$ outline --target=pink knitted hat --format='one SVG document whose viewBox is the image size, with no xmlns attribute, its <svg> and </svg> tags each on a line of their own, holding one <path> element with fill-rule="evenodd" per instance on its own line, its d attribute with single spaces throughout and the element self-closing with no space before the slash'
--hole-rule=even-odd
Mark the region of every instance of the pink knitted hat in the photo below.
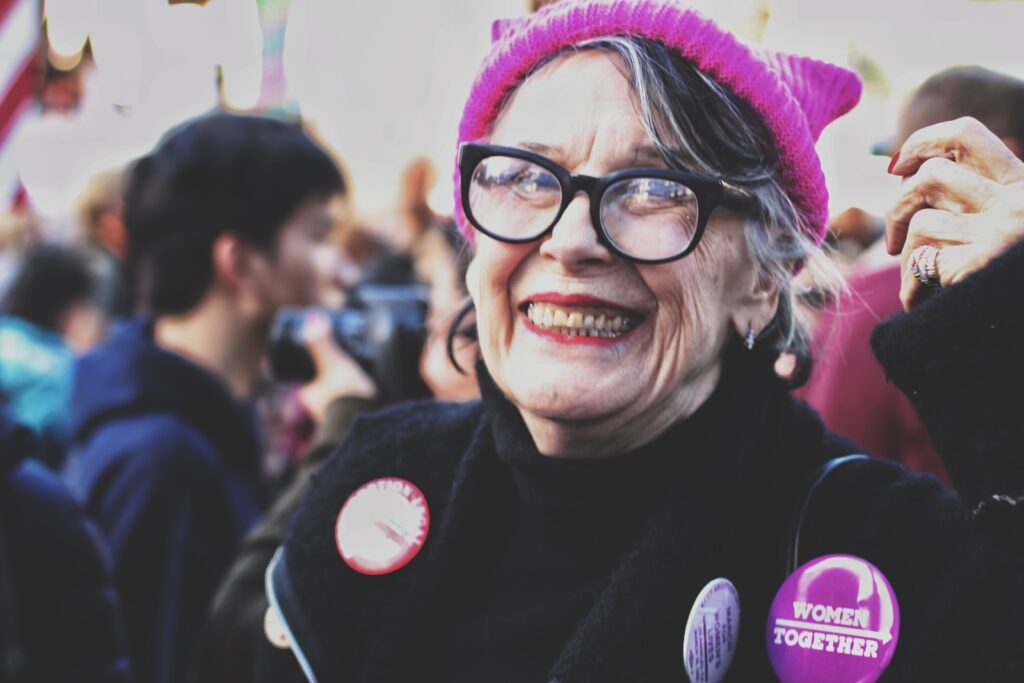
<svg viewBox="0 0 1024 683">
<path fill-rule="evenodd" d="M 678 0 L 561 0 L 525 18 L 495 22 L 492 28 L 492 47 L 472 87 L 459 127 L 459 143 L 479 140 L 488 134 L 507 93 L 543 58 L 565 47 L 603 36 L 634 35 L 652 39 L 675 49 L 703 72 L 729 88 L 759 112 L 772 135 L 780 162 L 780 180 L 799 211 L 804 215 L 814 238 L 820 243 L 826 233 L 828 193 L 815 144 L 824 126 L 850 110 L 861 97 L 861 80 L 849 70 L 809 58 L 762 50 L 755 53 L 732 35 Z M 455 216 L 462 233 L 472 241 L 472 231 L 462 210 L 457 167 L 455 171 Z"/>
</svg>

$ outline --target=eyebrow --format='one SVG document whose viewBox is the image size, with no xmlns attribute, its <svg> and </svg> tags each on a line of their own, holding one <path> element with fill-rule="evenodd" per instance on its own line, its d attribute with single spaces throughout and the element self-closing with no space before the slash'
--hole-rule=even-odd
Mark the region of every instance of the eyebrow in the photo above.
<svg viewBox="0 0 1024 683">
<path fill-rule="evenodd" d="M 564 148 L 559 145 L 550 145 L 542 143 L 526 141 L 518 143 L 517 147 L 539 154 L 557 159 L 564 159 L 565 155 Z M 638 162 L 646 162 L 663 163 L 664 159 L 656 146 L 652 145 L 642 145 L 634 149 L 633 161 Z"/>
<path fill-rule="evenodd" d="M 638 161 L 652 161 L 660 163 L 664 163 L 664 159 L 658 148 L 653 145 L 644 145 L 635 149 L 635 159 Z"/>
<path fill-rule="evenodd" d="M 558 145 L 548 145 L 543 143 L 533 142 L 520 142 L 517 146 L 532 152 L 548 156 L 555 155 L 564 157 L 564 151 L 562 147 Z"/>
</svg>

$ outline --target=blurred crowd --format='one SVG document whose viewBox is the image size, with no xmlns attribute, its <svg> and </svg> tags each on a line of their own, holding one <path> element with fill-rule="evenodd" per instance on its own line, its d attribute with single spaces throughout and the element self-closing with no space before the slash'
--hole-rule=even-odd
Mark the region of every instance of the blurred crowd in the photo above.
<svg viewBox="0 0 1024 683">
<path fill-rule="evenodd" d="M 94 176 L 78 199 L 74 238 L 58 237 L 26 205 L 0 216 L 0 397 L 4 412 L 1 471 L 5 491 L 0 551 L 0 641 L 7 669 L 33 680 L 250 681 L 255 639 L 268 627 L 263 573 L 315 469 L 340 440 L 357 414 L 400 401 L 426 399 L 465 401 L 477 397 L 472 317 L 466 304 L 467 250 L 450 217 L 436 214 L 427 201 L 438 170 L 419 158 L 406 167 L 390 213 L 368 217 L 357 213 L 339 164 L 296 122 L 215 112 L 169 132 L 152 153 L 126 167 Z M 853 207 L 832 218 L 833 257 L 847 278 L 847 291 L 839 301 L 815 301 L 816 291 L 803 294 L 819 306 L 814 369 L 795 391 L 820 412 L 828 425 L 875 453 L 949 480 L 908 400 L 883 378 L 867 340 L 875 323 L 899 310 L 900 263 L 884 251 L 884 218 Z M 975 116 L 1018 153 L 1024 151 L 1024 83 L 977 66 L 938 73 L 922 85 L 905 106 L 885 155 L 893 153 L 914 129 L 962 116 Z M 43 616 L 64 614 L 60 629 Z M 18 623 L 9 614 L 36 614 Z"/>
</svg>

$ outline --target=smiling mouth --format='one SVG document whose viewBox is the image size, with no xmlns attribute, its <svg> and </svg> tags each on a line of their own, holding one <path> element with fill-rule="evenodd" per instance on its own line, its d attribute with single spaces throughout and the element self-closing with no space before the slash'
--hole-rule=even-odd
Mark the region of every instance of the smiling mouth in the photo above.
<svg viewBox="0 0 1024 683">
<path fill-rule="evenodd" d="M 627 334 L 638 326 L 642 321 L 641 317 L 620 312 L 610 312 L 592 308 L 556 306 L 541 302 L 528 302 L 520 308 L 531 323 L 539 329 L 569 336 L 615 339 Z"/>
</svg>

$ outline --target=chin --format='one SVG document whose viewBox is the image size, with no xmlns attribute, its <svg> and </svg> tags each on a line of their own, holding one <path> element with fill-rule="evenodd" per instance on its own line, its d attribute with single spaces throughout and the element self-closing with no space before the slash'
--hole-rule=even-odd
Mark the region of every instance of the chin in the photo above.
<svg viewBox="0 0 1024 683">
<path fill-rule="evenodd" d="M 598 386 L 591 382 L 583 382 L 578 373 L 574 379 L 559 381 L 555 378 L 540 382 L 524 382 L 521 378 L 513 380 L 505 392 L 519 409 L 550 420 L 581 421 L 598 421 L 613 416 L 618 416 L 630 406 L 635 404 L 635 397 L 625 391 L 621 383 L 612 382 L 610 388 Z"/>
</svg>

